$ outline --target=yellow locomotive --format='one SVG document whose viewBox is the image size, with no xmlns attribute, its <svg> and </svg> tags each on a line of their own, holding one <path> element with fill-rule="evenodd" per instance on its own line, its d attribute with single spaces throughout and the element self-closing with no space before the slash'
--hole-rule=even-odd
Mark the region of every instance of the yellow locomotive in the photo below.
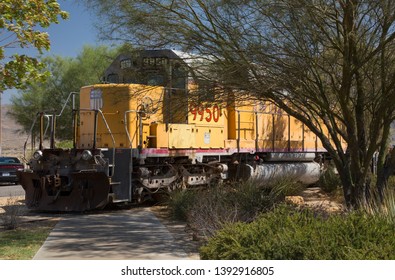
<svg viewBox="0 0 395 280">
<path fill-rule="evenodd" d="M 319 160 L 326 154 L 320 141 L 299 121 L 285 113 L 269 101 L 250 102 L 237 100 L 234 93 L 228 93 L 225 98 L 218 98 L 216 90 L 200 90 L 189 76 L 187 61 L 181 54 L 171 50 L 141 50 L 138 55 L 126 54 L 118 56 L 105 72 L 104 83 L 83 87 L 79 95 L 79 109 L 73 109 L 74 137 L 73 149 L 57 149 L 54 142 L 55 115 L 51 117 L 52 123 L 50 147 L 44 149 L 41 137 L 40 146 L 29 162 L 29 169 L 19 173 L 19 179 L 26 192 L 26 205 L 34 210 L 81 211 L 103 207 L 110 203 L 125 202 L 130 203 L 143 201 L 160 192 L 183 188 L 213 185 L 225 180 L 254 179 L 264 182 L 280 176 L 291 176 L 307 185 L 316 182 L 320 175 L 321 166 Z M 43 130 L 44 113 L 40 115 L 42 136 Z"/>
</svg>

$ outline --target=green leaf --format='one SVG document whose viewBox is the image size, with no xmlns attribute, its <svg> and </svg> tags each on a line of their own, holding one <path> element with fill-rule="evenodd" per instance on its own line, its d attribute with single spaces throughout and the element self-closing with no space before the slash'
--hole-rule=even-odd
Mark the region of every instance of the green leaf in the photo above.
<svg viewBox="0 0 395 280">
<path fill-rule="evenodd" d="M 59 23 L 59 17 L 64 20 L 68 18 L 68 13 L 61 10 L 59 3 L 54 0 L 45 1 L 45 0 L 26 1 L 18 0 L 2 0 L 0 4 L 0 90 L 4 90 L 10 88 L 24 88 L 33 81 L 42 81 L 49 75 L 43 70 L 44 64 L 39 62 L 38 58 L 31 57 L 24 55 L 16 55 L 8 56 L 4 49 L 17 47 L 24 48 L 31 48 L 36 49 L 41 55 L 44 50 L 50 50 L 50 42 L 48 34 L 42 28 L 48 28 L 51 24 L 55 24 Z"/>
</svg>

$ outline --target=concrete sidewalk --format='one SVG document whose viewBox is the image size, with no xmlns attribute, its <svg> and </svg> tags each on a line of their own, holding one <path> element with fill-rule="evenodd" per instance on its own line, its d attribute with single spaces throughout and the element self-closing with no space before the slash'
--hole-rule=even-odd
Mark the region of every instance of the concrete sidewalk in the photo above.
<svg viewBox="0 0 395 280">
<path fill-rule="evenodd" d="M 137 208 L 128 210 L 100 213 L 96 214 L 74 215 L 65 216 L 55 227 L 34 257 L 35 260 L 41 260 L 50 259 L 54 260 L 65 259 L 79 260 L 84 259 L 95 260 L 99 259 L 112 260 L 137 259 L 157 260 L 176 259 L 198 259 L 197 254 L 187 254 L 182 246 L 148 208 Z"/>
</svg>

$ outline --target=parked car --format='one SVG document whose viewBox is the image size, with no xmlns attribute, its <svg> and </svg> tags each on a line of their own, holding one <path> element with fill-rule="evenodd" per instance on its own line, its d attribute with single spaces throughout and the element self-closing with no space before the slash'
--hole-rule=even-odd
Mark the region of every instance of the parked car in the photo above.
<svg viewBox="0 0 395 280">
<path fill-rule="evenodd" d="M 18 184 L 18 180 L 16 172 L 19 170 L 23 170 L 24 168 L 24 164 L 20 162 L 19 158 L 13 157 L 0 157 L 0 182 L 7 182 L 11 183 Z"/>
</svg>

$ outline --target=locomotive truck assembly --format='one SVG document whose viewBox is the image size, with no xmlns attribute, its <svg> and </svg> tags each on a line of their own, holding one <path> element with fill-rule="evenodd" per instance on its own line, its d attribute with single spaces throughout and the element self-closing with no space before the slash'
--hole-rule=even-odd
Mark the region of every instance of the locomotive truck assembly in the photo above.
<svg viewBox="0 0 395 280">
<path fill-rule="evenodd" d="M 118 56 L 105 72 L 105 83 L 82 87 L 79 94 L 79 108 L 73 108 L 73 149 L 60 149 L 55 146 L 56 115 L 39 114 L 40 144 L 28 163 L 29 168 L 18 173 L 19 180 L 26 193 L 26 205 L 32 209 L 50 211 L 81 211 L 100 208 L 112 203 L 137 203 L 150 198 L 156 194 L 180 188 L 189 188 L 213 185 L 226 180 L 252 179 L 264 182 L 280 176 L 291 176 L 296 180 L 308 184 L 316 182 L 320 176 L 322 160 L 325 156 L 325 150 L 318 138 L 298 120 L 286 114 L 269 101 L 250 102 L 238 101 L 233 93 L 227 93 L 226 100 L 217 98 L 215 91 L 203 92 L 188 75 L 188 64 L 181 54 L 171 50 L 140 51 L 138 55 L 126 54 Z M 44 124 L 46 119 L 50 120 L 51 133 L 49 148 L 44 148 Z"/>
</svg>

